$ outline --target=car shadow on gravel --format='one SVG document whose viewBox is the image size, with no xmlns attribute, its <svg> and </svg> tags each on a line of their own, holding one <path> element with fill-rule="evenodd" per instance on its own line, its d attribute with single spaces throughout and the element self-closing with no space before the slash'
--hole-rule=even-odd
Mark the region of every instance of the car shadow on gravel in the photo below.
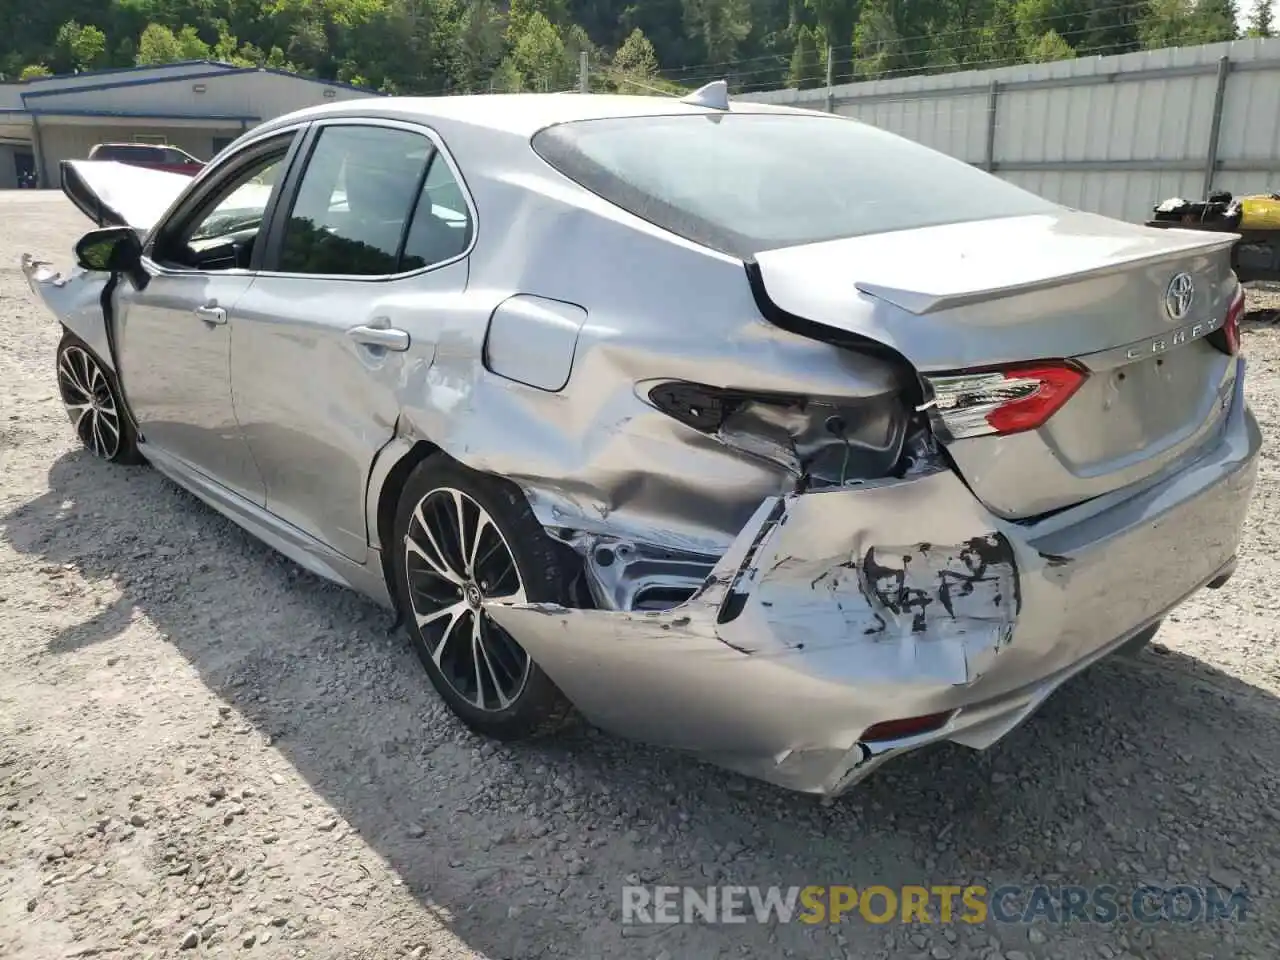
<svg viewBox="0 0 1280 960">
<path fill-rule="evenodd" d="M 73 571 L 108 594 L 100 613 L 51 639 L 49 653 L 81 650 L 116 636 L 141 612 L 192 665 L 210 689 L 249 721 L 358 835 L 396 870 L 407 887 L 474 949 L 491 957 L 656 955 L 668 936 L 649 927 L 634 941 L 618 925 L 620 890 L 625 883 L 856 884 L 1053 882 L 1126 886 L 1235 880 L 1266 887 L 1280 832 L 1273 791 L 1280 762 L 1280 704 L 1268 694 L 1197 660 L 1155 647 L 1133 662 L 1105 662 L 1072 681 L 1026 724 L 982 755 L 947 745 L 896 761 L 836 803 L 825 804 L 723 773 L 676 754 L 629 744 L 584 728 L 539 745 L 496 746 L 471 736 L 445 713 L 400 634 L 388 635 L 385 611 L 313 577 L 247 535 L 151 470 L 114 468 L 74 452 L 52 464 L 48 493 L 0 517 L 0 534 L 21 553 L 42 560 L 50 577 Z M 828 956 L 844 936 L 876 946 L 909 929 L 745 926 L 683 928 L 677 956 L 709 957 L 739 945 L 769 956 L 786 949 Z M 1130 934 L 1134 951 L 1179 958 L 1221 944 L 1221 933 L 1183 927 L 1162 953 L 1159 929 Z M 1028 943 L 1025 930 L 961 928 L 946 951 L 987 950 L 994 935 L 1008 948 Z"/>
</svg>

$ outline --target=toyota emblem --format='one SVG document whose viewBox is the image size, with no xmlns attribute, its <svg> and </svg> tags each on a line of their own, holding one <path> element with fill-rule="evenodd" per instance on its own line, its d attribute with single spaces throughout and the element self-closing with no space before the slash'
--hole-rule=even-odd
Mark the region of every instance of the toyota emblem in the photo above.
<svg viewBox="0 0 1280 960">
<path fill-rule="evenodd" d="M 1193 279 L 1189 273 L 1183 272 L 1177 274 L 1171 279 L 1166 292 L 1165 304 L 1168 315 L 1175 321 L 1180 321 L 1186 318 L 1190 311 L 1194 298 L 1195 289 Z"/>
</svg>

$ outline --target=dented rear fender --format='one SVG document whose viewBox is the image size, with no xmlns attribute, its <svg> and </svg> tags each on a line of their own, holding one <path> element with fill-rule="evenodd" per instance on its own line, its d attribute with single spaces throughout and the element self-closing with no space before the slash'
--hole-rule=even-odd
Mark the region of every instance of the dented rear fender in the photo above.
<svg viewBox="0 0 1280 960">
<path fill-rule="evenodd" d="M 900 713 L 903 695 L 908 693 L 913 715 L 945 710 L 962 701 L 1006 653 L 1020 606 L 1019 574 L 1044 562 L 1015 543 L 1016 532 L 985 511 L 950 470 L 941 469 L 915 478 L 766 499 L 692 599 L 662 612 L 576 610 L 544 605 L 489 605 L 493 618 L 513 635 L 583 713 L 598 725 L 646 740 L 714 755 L 783 755 L 797 748 L 850 751 L 868 726 Z"/>
</svg>

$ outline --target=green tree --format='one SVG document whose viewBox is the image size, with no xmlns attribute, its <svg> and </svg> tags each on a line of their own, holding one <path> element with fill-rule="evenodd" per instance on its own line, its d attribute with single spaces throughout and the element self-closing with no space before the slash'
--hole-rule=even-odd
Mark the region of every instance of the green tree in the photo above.
<svg viewBox="0 0 1280 960">
<path fill-rule="evenodd" d="M 1046 35 L 1051 32 L 1070 47 L 1085 46 L 1088 20 L 1091 11 L 1089 3 L 1078 0 L 1016 0 L 1013 13 L 1021 46 L 1024 52 L 1038 48 Z M 1133 0 L 1122 0 L 1131 7 Z M 1052 46 L 1043 52 L 1052 53 Z"/>
<path fill-rule="evenodd" d="M 1238 37 L 1238 18 L 1235 0 L 1198 0 L 1195 6 L 1193 16 L 1196 26 L 1194 42 L 1205 43 L 1232 40 Z"/>
<path fill-rule="evenodd" d="M 787 78 L 787 86 L 797 89 L 810 89 L 820 86 L 825 81 L 820 72 L 822 68 L 817 52 L 812 31 L 808 27 L 801 25 L 796 31 L 796 41 Z"/>
<path fill-rule="evenodd" d="M 171 63 L 183 59 L 177 38 L 169 28 L 159 24 L 151 23 L 144 29 L 139 39 L 136 56 L 136 64 L 141 65 Z"/>
<path fill-rule="evenodd" d="M 998 67 L 1019 62 L 1022 54 L 1022 45 L 1018 32 L 1015 0 L 996 0 L 989 17 L 980 30 L 977 45 L 983 64 L 990 67 Z"/>
<path fill-rule="evenodd" d="M 658 65 L 656 54 L 653 45 L 639 28 L 634 28 L 613 56 L 613 65 L 616 70 L 635 78 L 649 78 L 657 75 Z"/>
<path fill-rule="evenodd" d="M 329 55 L 328 38 L 324 25 L 316 20 L 307 19 L 299 22 L 291 29 L 285 50 L 291 60 L 310 68 L 314 68 L 324 64 Z"/>
<path fill-rule="evenodd" d="M 1078 54 L 1099 55 L 1109 55 L 1130 52 L 1139 48 L 1140 42 L 1136 23 L 1143 11 L 1128 0 L 1092 0 L 1092 4 L 1085 19 L 1083 33 L 1073 44 Z"/>
<path fill-rule="evenodd" d="M 458 29 L 457 62 L 450 71 L 463 90 L 484 91 L 502 59 L 505 45 L 503 24 L 492 0 L 470 0 L 461 14 Z"/>
<path fill-rule="evenodd" d="M 931 43 L 927 24 L 920 21 L 919 16 L 924 10 L 911 8 L 897 0 L 868 0 L 863 3 L 854 38 L 856 60 L 855 67 L 857 75 L 873 78 L 889 76 L 910 72 L 913 68 L 926 66 Z"/>
<path fill-rule="evenodd" d="M 508 56 L 500 62 L 489 81 L 489 89 L 495 93 L 517 93 L 525 90 L 525 80 L 521 72 L 512 59 Z"/>
<path fill-rule="evenodd" d="M 1033 63 L 1041 63 L 1073 58 L 1076 54 L 1072 47 L 1054 30 L 1048 30 L 1027 50 L 1026 60 Z"/>
<path fill-rule="evenodd" d="M 811 39 L 816 48 L 821 50 L 825 69 L 825 59 L 827 47 L 837 48 L 833 60 L 833 82 L 844 83 L 852 77 L 852 58 L 845 48 L 853 40 L 854 30 L 859 18 L 861 3 L 857 0 L 803 0 L 805 8 L 812 13 L 820 33 L 814 33 Z"/>
<path fill-rule="evenodd" d="M 512 64 L 521 77 L 524 89 L 551 91 L 567 89 L 571 84 L 575 69 L 559 31 L 542 13 L 535 11 L 522 21 L 524 27 L 513 43 L 510 58 Z"/>
<path fill-rule="evenodd" d="M 72 19 L 59 27 L 55 40 L 56 65 L 61 70 L 86 70 L 102 64 L 106 50 L 106 35 L 95 26 L 82 26 Z"/>
<path fill-rule="evenodd" d="M 1191 0 L 1151 0 L 1148 15 L 1139 26 L 1139 35 L 1142 46 L 1147 49 L 1157 49 L 1193 43 L 1196 32 L 1196 25 Z"/>
<path fill-rule="evenodd" d="M 689 35 L 702 40 L 709 69 L 712 73 L 727 74 L 732 72 L 732 62 L 738 54 L 739 46 L 751 32 L 750 9 L 749 0 L 683 0 L 684 22 Z"/>
<path fill-rule="evenodd" d="M 195 27 L 188 25 L 182 27 L 176 36 L 179 60 L 193 60 L 208 59 L 210 55 L 210 48 L 199 36 Z"/>
<path fill-rule="evenodd" d="M 1255 0 L 1255 4 L 1249 15 L 1247 34 L 1250 37 L 1268 38 L 1273 36 L 1273 13 L 1272 0 Z"/>
<path fill-rule="evenodd" d="M 51 76 L 52 72 L 48 67 L 42 64 L 32 64 L 22 67 L 19 76 L 19 80 L 26 81 Z"/>
</svg>

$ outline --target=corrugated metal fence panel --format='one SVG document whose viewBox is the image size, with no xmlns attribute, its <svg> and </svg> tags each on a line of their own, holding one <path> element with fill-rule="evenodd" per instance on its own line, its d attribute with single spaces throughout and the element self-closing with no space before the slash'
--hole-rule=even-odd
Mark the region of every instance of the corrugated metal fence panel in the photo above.
<svg viewBox="0 0 1280 960">
<path fill-rule="evenodd" d="M 865 120 L 975 164 L 986 161 L 989 134 L 996 173 L 1027 189 L 1070 206 L 1132 220 L 1148 219 L 1155 204 L 1171 196 L 1202 197 L 1205 167 L 1210 156 L 1220 58 L 1229 57 L 1231 69 L 1224 85 L 1213 188 L 1240 193 L 1280 190 L 1280 39 L 1248 40 L 938 75 L 908 77 L 837 86 L 830 91 L 838 113 Z M 748 95 L 742 98 L 825 110 L 827 89 L 784 90 Z M 988 128 L 991 85 L 998 88 L 994 131 Z"/>
<path fill-rule="evenodd" d="M 1166 198 L 1198 196 L 1201 190 L 1201 174 L 1170 171 L 1115 171 L 1111 172 L 1033 171 L 1011 171 L 1001 175 L 1012 183 L 1066 206 L 1137 222 L 1150 218 L 1153 205 Z"/>
<path fill-rule="evenodd" d="M 1223 103 L 1218 156 L 1224 164 L 1269 166 L 1270 170 L 1238 171 L 1226 170 L 1215 174 L 1215 187 L 1239 194 L 1280 191 L 1280 63 L 1273 63 L 1274 69 L 1247 69 L 1275 59 L 1275 42 L 1253 40 L 1234 45 L 1231 54 L 1232 62 L 1243 66 L 1229 75 Z"/>
</svg>

